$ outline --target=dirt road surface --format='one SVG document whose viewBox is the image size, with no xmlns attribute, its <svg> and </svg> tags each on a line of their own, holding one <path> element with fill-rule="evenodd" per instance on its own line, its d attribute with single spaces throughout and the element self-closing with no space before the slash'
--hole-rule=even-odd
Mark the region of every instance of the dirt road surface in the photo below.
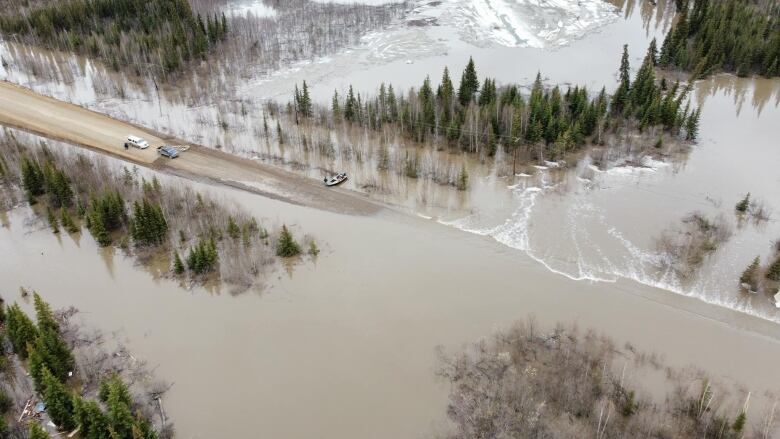
<svg viewBox="0 0 780 439">
<path fill-rule="evenodd" d="M 65 102 L 43 96 L 23 87 L 4 81 L 0 81 L 0 124 L 103 153 L 144 166 L 190 179 L 225 184 L 262 195 L 296 204 L 349 214 L 372 214 L 381 209 L 380 205 L 368 199 L 365 195 L 342 188 L 326 188 L 319 182 L 261 163 L 202 146 L 190 144 L 190 149 L 173 160 L 158 156 L 156 146 L 167 144 L 187 144 L 187 142 L 160 134 L 145 128 Z M 136 135 L 150 142 L 150 148 L 143 150 L 132 148 L 125 150 L 124 143 L 128 135 Z"/>
</svg>

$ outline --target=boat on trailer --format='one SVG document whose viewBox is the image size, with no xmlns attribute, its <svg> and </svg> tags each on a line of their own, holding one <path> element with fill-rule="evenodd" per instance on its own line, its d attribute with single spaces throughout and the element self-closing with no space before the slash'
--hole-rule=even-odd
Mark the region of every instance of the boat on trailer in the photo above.
<svg viewBox="0 0 780 439">
<path fill-rule="evenodd" d="M 345 173 L 340 173 L 330 178 L 326 177 L 325 176 L 324 181 L 325 185 L 329 187 L 336 186 L 342 183 L 348 179 L 347 174 Z"/>
</svg>

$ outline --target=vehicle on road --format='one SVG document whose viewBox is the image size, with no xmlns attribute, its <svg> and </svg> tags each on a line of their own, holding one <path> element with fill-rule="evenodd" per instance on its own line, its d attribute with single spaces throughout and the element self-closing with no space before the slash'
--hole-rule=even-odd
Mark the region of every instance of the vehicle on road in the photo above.
<svg viewBox="0 0 780 439">
<path fill-rule="evenodd" d="M 162 145 L 157 148 L 158 153 L 162 156 L 164 156 L 173 159 L 179 156 L 179 151 L 175 148 L 169 145 Z"/>
<path fill-rule="evenodd" d="M 324 182 L 326 186 L 330 187 L 338 185 L 342 183 L 348 179 L 347 174 L 345 173 L 340 173 L 330 178 L 326 177 L 324 178 Z"/>
<path fill-rule="evenodd" d="M 145 140 L 137 136 L 129 135 L 125 144 L 126 149 L 131 146 L 141 149 L 145 149 L 149 147 L 149 143 Z"/>
</svg>

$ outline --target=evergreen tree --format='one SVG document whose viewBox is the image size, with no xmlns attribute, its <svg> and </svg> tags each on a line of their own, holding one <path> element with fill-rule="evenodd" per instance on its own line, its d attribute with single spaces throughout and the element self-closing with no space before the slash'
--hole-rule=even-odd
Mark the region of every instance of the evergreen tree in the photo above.
<svg viewBox="0 0 780 439">
<path fill-rule="evenodd" d="M 461 191 L 465 191 L 468 186 L 468 174 L 464 164 L 462 166 L 457 178 L 456 185 L 457 189 Z"/>
<path fill-rule="evenodd" d="M 27 345 L 34 343 L 38 333 L 37 329 L 33 323 L 17 304 L 14 304 L 8 308 L 6 327 L 6 331 L 14 351 L 21 359 L 26 359 L 28 354 Z"/>
<path fill-rule="evenodd" d="M 648 52 L 647 56 L 650 60 L 652 64 L 654 67 L 658 65 L 658 51 L 656 38 L 653 38 L 648 48 Z"/>
<path fill-rule="evenodd" d="M 740 277 L 740 285 L 748 285 L 751 290 L 757 290 L 757 284 L 756 280 L 760 264 L 760 257 L 757 256 L 749 266 L 745 270 Z"/>
<path fill-rule="evenodd" d="M 453 109 L 454 87 L 447 67 L 445 67 L 443 73 L 441 83 L 437 90 L 437 98 L 439 102 L 439 105 L 442 109 L 442 118 L 445 125 L 451 118 L 451 113 Z"/>
<path fill-rule="evenodd" d="M 133 433 L 135 420 L 130 409 L 132 401 L 128 390 L 119 377 L 115 376 L 101 382 L 100 393 L 100 398 L 105 404 L 107 408 L 107 418 L 110 432 L 117 437 L 130 438 L 134 437 Z"/>
<path fill-rule="evenodd" d="M 742 410 L 735 420 L 732 426 L 732 430 L 741 437 L 742 432 L 743 433 L 747 419 L 746 413 Z"/>
<path fill-rule="evenodd" d="M 44 181 L 43 172 L 37 162 L 28 158 L 27 156 L 23 156 L 21 162 L 21 167 L 22 185 L 26 193 L 31 204 L 35 203 L 35 198 L 45 192 L 44 187 Z"/>
<path fill-rule="evenodd" d="M 55 377 L 64 382 L 75 367 L 75 362 L 69 346 L 62 338 L 59 332 L 59 326 L 48 304 L 38 294 L 34 292 L 34 301 L 38 323 L 38 329 L 37 336 L 34 342 L 27 345 L 27 349 L 30 360 L 30 373 L 39 389 L 42 382 L 41 367 L 46 367 Z"/>
<path fill-rule="evenodd" d="M 300 109 L 302 116 L 307 118 L 312 116 L 312 102 L 310 96 L 308 87 L 306 82 L 304 79 L 303 83 L 302 90 L 300 98 Z"/>
<path fill-rule="evenodd" d="M 174 251 L 174 260 L 173 269 L 175 274 L 180 275 L 184 273 L 185 269 L 185 267 L 178 253 L 179 252 Z"/>
<path fill-rule="evenodd" d="M 619 72 L 620 82 L 612 100 L 612 104 L 613 112 L 616 114 L 622 113 L 624 109 L 625 109 L 629 99 L 630 85 L 630 68 L 628 50 L 628 45 L 624 45 Z"/>
<path fill-rule="evenodd" d="M 58 220 L 56 216 L 51 208 L 47 207 L 47 220 L 51 229 L 54 234 L 58 234 L 60 232 Z"/>
<path fill-rule="evenodd" d="M 462 75 L 460 84 L 458 97 L 462 106 L 467 106 L 479 90 L 479 83 L 474 62 L 471 57 Z"/>
<path fill-rule="evenodd" d="M 356 121 L 357 117 L 357 101 L 356 101 L 352 85 L 350 85 L 347 96 L 345 104 L 344 117 L 349 121 Z"/>
<path fill-rule="evenodd" d="M 32 422 L 30 425 L 30 429 L 28 435 L 28 439 L 50 439 L 49 434 L 36 422 Z"/>
<path fill-rule="evenodd" d="M 743 199 L 742 199 L 736 204 L 735 209 L 738 213 L 744 213 L 748 212 L 750 205 L 750 193 L 747 193 Z"/>
<path fill-rule="evenodd" d="M 75 233 L 79 231 L 79 229 L 76 225 L 65 207 L 62 207 L 60 214 L 60 221 L 63 227 L 69 233 Z"/>
<path fill-rule="evenodd" d="M 96 213 L 92 213 L 87 219 L 87 224 L 89 229 L 95 240 L 99 245 L 104 247 L 110 245 L 112 241 L 111 237 L 109 233 L 106 229 L 104 223 Z"/>
<path fill-rule="evenodd" d="M 332 100 L 331 110 L 333 117 L 334 121 L 342 119 L 341 118 L 341 111 L 338 92 L 334 89 L 334 94 Z"/>
<path fill-rule="evenodd" d="M 48 303 L 44 301 L 38 293 L 34 291 L 33 295 L 34 303 L 34 307 L 36 311 L 36 317 L 38 324 L 38 328 L 41 330 L 51 330 L 59 333 L 59 325 Z"/>
<path fill-rule="evenodd" d="M 238 239 L 240 236 L 241 231 L 239 227 L 232 216 L 229 216 L 228 221 L 227 232 L 229 237 L 233 239 Z"/>
<path fill-rule="evenodd" d="M 292 234 L 286 226 L 287 225 L 283 225 L 281 233 L 278 240 L 276 248 L 276 252 L 277 256 L 284 257 L 291 257 L 296 256 L 302 252 L 299 245 L 295 240 Z"/>
<path fill-rule="evenodd" d="M 216 249 L 216 245 L 213 239 L 207 240 L 201 239 L 195 246 L 191 247 L 190 252 L 187 258 L 187 267 L 196 274 L 203 274 L 211 271 L 215 268 L 218 261 L 218 254 Z"/>
<path fill-rule="evenodd" d="M 61 382 L 44 366 L 41 371 L 43 392 L 42 390 L 42 397 L 46 405 L 46 409 L 47 413 L 53 422 L 61 429 L 70 431 L 75 428 L 75 422 L 73 416 L 74 411 L 73 406 L 72 396 L 63 383 Z"/>
<path fill-rule="evenodd" d="M 168 227 L 160 205 L 152 202 L 148 198 L 143 198 L 140 203 L 135 201 L 133 207 L 133 216 L 130 222 L 130 229 L 131 235 L 136 243 L 140 245 L 158 245 L 163 243 L 167 237 Z"/>
<path fill-rule="evenodd" d="M 388 98 L 387 96 L 388 102 L 387 104 L 388 108 L 388 117 L 391 122 L 397 121 L 398 117 L 398 109 L 397 100 L 392 84 L 388 88 Z"/>
<path fill-rule="evenodd" d="M 110 439 L 108 419 L 99 406 L 95 401 L 86 400 L 74 394 L 73 400 L 74 412 L 74 421 L 79 426 L 80 432 L 80 437 L 84 439 Z"/>
<path fill-rule="evenodd" d="M 775 259 L 773 263 L 768 267 L 766 274 L 766 278 L 775 281 L 780 281 L 780 254 Z"/>
<path fill-rule="evenodd" d="M 44 168 L 43 174 L 45 191 L 48 192 L 50 204 L 55 207 L 66 206 L 70 206 L 73 195 L 68 179 L 64 172 L 50 163 L 48 163 Z"/>
<path fill-rule="evenodd" d="M 698 137 L 701 109 L 694 109 L 691 113 L 687 119 L 685 124 L 686 132 L 686 140 L 694 141 Z"/>
<path fill-rule="evenodd" d="M 497 143 L 495 133 L 492 124 L 488 124 L 486 142 L 487 152 L 490 157 L 494 156 L 497 151 Z"/>
</svg>

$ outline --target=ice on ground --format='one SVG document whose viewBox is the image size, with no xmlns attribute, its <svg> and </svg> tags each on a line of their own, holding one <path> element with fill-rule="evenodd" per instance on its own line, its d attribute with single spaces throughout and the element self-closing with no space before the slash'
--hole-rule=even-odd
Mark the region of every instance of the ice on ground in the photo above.
<svg viewBox="0 0 780 439">
<path fill-rule="evenodd" d="M 263 17 L 272 17 L 276 16 L 276 10 L 272 7 L 264 3 L 260 0 L 251 0 L 249 1 L 241 1 L 230 3 L 227 6 L 225 10 L 226 15 L 237 17 L 244 17 L 253 16 L 258 18 Z"/>
<path fill-rule="evenodd" d="M 603 0 L 419 0 L 414 10 L 407 18 L 408 23 L 413 24 L 428 23 L 454 27 L 465 41 L 481 46 L 490 45 L 501 45 L 509 47 L 526 47 L 543 48 L 563 45 L 583 36 L 587 33 L 618 18 L 618 8 Z"/>
<path fill-rule="evenodd" d="M 372 6 L 378 6 L 396 3 L 400 3 L 404 0 L 312 0 L 319 3 L 327 3 L 350 4 L 362 4 Z"/>
</svg>

